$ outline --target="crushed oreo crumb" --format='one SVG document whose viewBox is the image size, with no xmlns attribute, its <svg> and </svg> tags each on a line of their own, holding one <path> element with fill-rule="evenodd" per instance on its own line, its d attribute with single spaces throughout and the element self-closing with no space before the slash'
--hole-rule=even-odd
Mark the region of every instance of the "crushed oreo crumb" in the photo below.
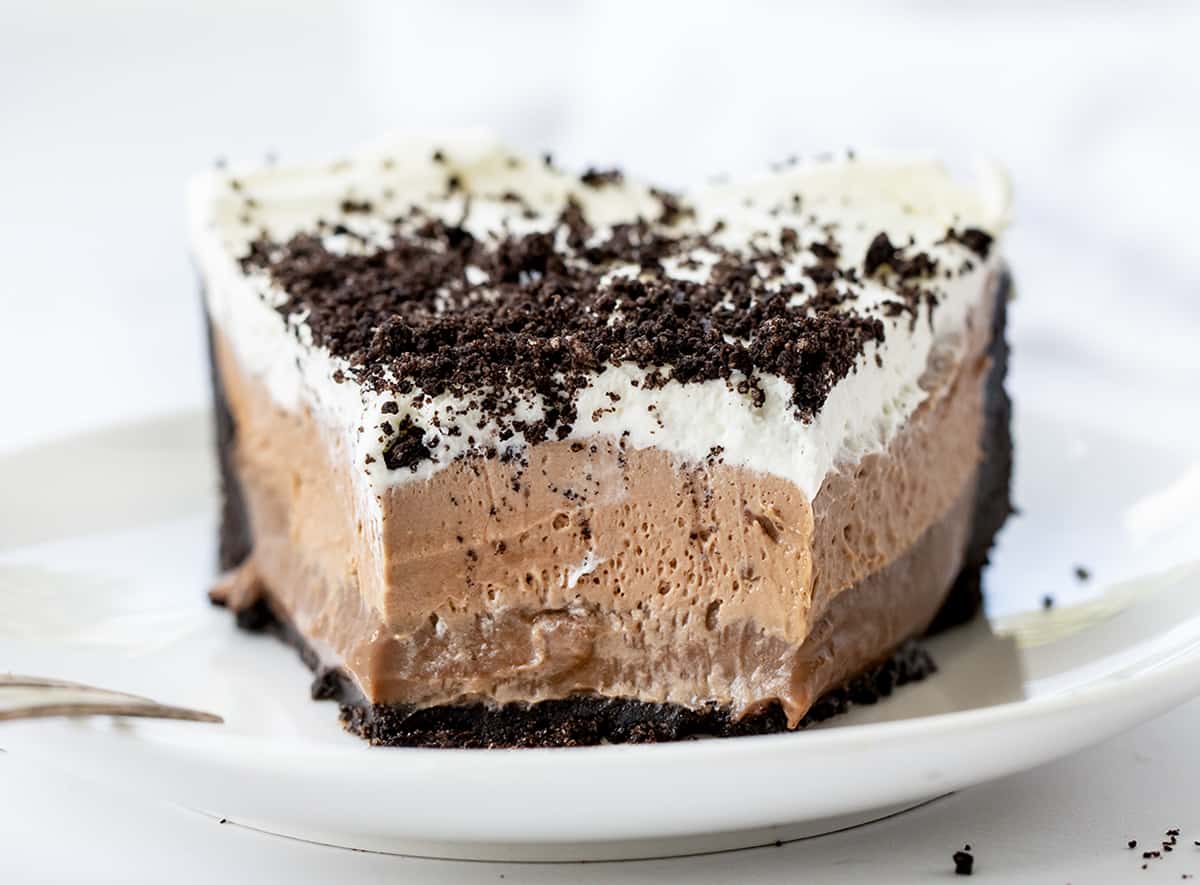
<svg viewBox="0 0 1200 885">
<path fill-rule="evenodd" d="M 620 169 L 612 169 L 602 170 L 594 168 L 589 168 L 580 177 L 580 181 L 586 186 L 594 188 L 620 184 L 625 178 Z"/>
<path fill-rule="evenodd" d="M 886 233 L 881 232 L 874 237 L 869 246 L 863 264 L 864 271 L 867 276 L 872 276 L 883 266 L 893 261 L 897 250 Z"/>
<path fill-rule="evenodd" d="M 650 193 L 659 203 L 661 208 L 658 220 L 660 224 L 670 227 L 687 218 L 695 218 L 695 209 L 685 203 L 681 197 L 663 189 L 651 188 Z"/>
<path fill-rule="evenodd" d="M 1090 570 L 1084 566 L 1080 565 L 1075 565 L 1073 572 L 1076 579 L 1081 582 L 1085 582 L 1089 580 L 1091 576 Z"/>
<path fill-rule="evenodd" d="M 983 259 L 988 258 L 993 241 L 993 237 L 984 231 L 974 228 L 966 228 L 960 231 L 951 228 L 947 231 L 944 242 L 951 242 L 960 244 Z"/>
<path fill-rule="evenodd" d="M 956 851 L 952 856 L 955 867 L 954 871 L 956 875 L 960 875 L 969 876 L 973 874 L 974 857 L 969 851 L 970 846 L 966 845 L 963 850 Z"/>
<path fill-rule="evenodd" d="M 907 248 L 893 244 L 886 232 L 880 232 L 873 238 L 863 259 L 863 270 L 867 277 L 879 276 L 881 270 L 887 267 L 902 282 L 919 280 L 931 277 L 937 272 L 937 261 L 925 252 L 907 253 Z M 900 305 L 910 307 L 913 301 L 920 302 L 920 293 L 900 287 L 900 293 L 908 303 Z"/>
<path fill-rule="evenodd" d="M 405 468 L 415 472 L 420 462 L 430 458 L 432 453 L 425 443 L 426 431 L 415 424 L 406 416 L 383 454 L 386 466 L 392 470 Z"/>
</svg>

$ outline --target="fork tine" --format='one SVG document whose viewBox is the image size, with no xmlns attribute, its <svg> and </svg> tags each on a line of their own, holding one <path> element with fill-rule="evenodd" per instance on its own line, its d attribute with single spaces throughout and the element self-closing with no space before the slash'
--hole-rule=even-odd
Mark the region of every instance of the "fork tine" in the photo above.
<svg viewBox="0 0 1200 885">
<path fill-rule="evenodd" d="M 112 690 L 77 682 L 51 678 L 8 673 L 10 674 L 0 674 L 0 689 L 9 688 L 31 688 L 66 689 L 101 693 L 106 695 L 128 698 L 153 703 L 151 699 L 131 693 Z"/>
<path fill-rule="evenodd" d="M 148 698 L 128 693 L 114 691 L 71 681 L 14 674 L 0 674 L 0 721 L 59 716 L 78 716 L 101 715 L 168 719 L 220 723 L 224 721 L 220 716 L 202 711 L 162 704 Z"/>
<path fill-rule="evenodd" d="M 0 721 L 12 721 L 22 719 L 60 717 L 75 717 L 100 715 L 121 717 L 150 718 L 215 723 L 224 723 L 223 718 L 215 714 L 184 708 L 152 704 L 138 705 L 132 704 L 67 703 L 34 705 L 0 710 Z"/>
</svg>

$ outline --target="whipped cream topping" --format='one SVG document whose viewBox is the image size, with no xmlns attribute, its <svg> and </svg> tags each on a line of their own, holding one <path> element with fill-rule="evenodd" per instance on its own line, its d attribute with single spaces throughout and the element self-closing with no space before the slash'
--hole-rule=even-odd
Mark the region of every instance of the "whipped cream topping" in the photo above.
<svg viewBox="0 0 1200 885">
<path fill-rule="evenodd" d="M 868 342 L 852 371 L 833 384 L 820 409 L 806 420 L 796 419 L 792 383 L 774 374 L 759 379 L 762 396 L 757 403 L 725 379 L 647 384 L 647 369 L 626 361 L 594 373 L 576 399 L 579 418 L 570 429 L 570 439 L 609 434 L 636 448 L 656 447 L 689 462 L 720 456 L 725 462 L 788 479 L 812 499 L 831 470 L 883 449 L 927 395 L 920 382 L 936 349 L 952 357 L 961 344 L 963 326 L 1001 258 L 995 245 L 982 257 L 946 235 L 949 230 L 979 230 L 997 238 L 1007 221 L 1008 184 L 1000 172 L 987 167 L 973 184 L 960 183 L 935 162 L 892 158 L 851 157 L 787 167 L 757 180 L 706 187 L 682 198 L 692 213 L 678 224 L 711 234 L 711 241 L 753 260 L 772 251 L 785 229 L 797 233 L 801 249 L 780 261 L 780 282 L 799 283 L 834 229 L 842 262 L 860 264 L 881 232 L 895 245 L 920 250 L 950 271 L 929 282 L 938 306 L 913 314 L 887 311 L 901 282 L 866 274 L 854 284 L 853 310 L 881 317 L 884 340 Z M 193 180 L 190 195 L 192 246 L 206 286 L 210 316 L 232 346 L 244 370 L 260 377 L 276 402 L 288 409 L 308 407 L 321 416 L 353 458 L 364 499 L 375 500 L 390 485 L 425 480 L 459 457 L 484 448 L 517 455 L 527 441 L 478 408 L 473 398 L 452 394 L 400 397 L 357 380 L 350 362 L 315 342 L 304 310 L 279 312 L 290 300 L 266 272 L 242 263 L 257 240 L 284 241 L 295 234 L 316 234 L 330 253 L 366 252 L 389 244 L 396 220 L 415 206 L 482 239 L 550 230 L 569 199 L 577 202 L 595 229 L 662 214 L 665 203 L 647 186 L 613 176 L 579 177 L 512 153 L 483 135 L 389 143 L 328 165 L 212 171 Z M 472 431 L 458 436 L 428 430 L 423 442 L 430 456 L 404 467 L 389 467 L 385 453 L 394 440 L 382 427 L 435 427 L 453 418 Z M 679 280 L 705 281 L 717 256 L 699 247 L 684 258 L 663 261 L 665 274 Z M 520 401 L 516 418 L 531 424 L 543 417 L 544 403 L 532 395 Z M 468 267 L 468 279 L 486 291 L 487 273 Z M 634 265 L 611 272 L 636 276 Z"/>
</svg>

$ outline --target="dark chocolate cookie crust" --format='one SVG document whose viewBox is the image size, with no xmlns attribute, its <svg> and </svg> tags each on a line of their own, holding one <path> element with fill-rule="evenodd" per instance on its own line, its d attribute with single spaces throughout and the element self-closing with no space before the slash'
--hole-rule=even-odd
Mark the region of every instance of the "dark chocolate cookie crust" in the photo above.
<svg viewBox="0 0 1200 885">
<path fill-rule="evenodd" d="M 341 719 L 347 729 L 376 745 L 469 748 L 583 746 L 603 743 L 653 743 L 707 736 L 728 737 L 787 731 L 786 715 L 777 703 L 736 720 L 728 709 L 714 706 L 696 710 L 673 704 L 648 703 L 630 699 L 586 696 L 526 704 L 510 704 L 495 709 L 481 704 L 412 709 L 399 705 L 342 704 Z M 889 696 L 896 687 L 922 679 L 937 669 L 926 650 L 910 640 L 882 664 L 823 696 L 798 724 L 801 729 L 839 714 L 854 705 L 869 705 Z"/>
<path fill-rule="evenodd" d="M 220 517 L 218 531 L 218 567 L 223 572 L 238 567 L 249 555 L 252 548 L 252 536 L 241 484 L 233 467 L 233 448 L 236 432 L 234 420 L 229 409 L 216 358 L 212 323 L 205 310 L 206 345 L 209 361 L 209 374 L 213 392 L 214 438 L 220 479 Z M 202 307 L 204 302 L 202 291 Z"/>
<path fill-rule="evenodd" d="M 480 703 L 417 708 L 406 704 L 367 704 L 350 678 L 340 669 L 323 669 L 307 641 L 283 618 L 277 615 L 265 599 L 235 615 L 240 628 L 272 634 L 297 649 L 303 662 L 316 674 L 310 690 L 313 699 L 338 701 L 344 727 L 375 745 L 444 748 L 513 748 L 586 746 L 604 743 L 654 743 L 706 736 L 729 737 L 787 731 L 786 717 L 778 703 L 736 720 L 727 708 L 712 706 L 697 710 L 673 704 L 648 703 L 632 699 L 584 695 L 529 704 L 513 703 L 494 708 Z M 923 679 L 937 670 L 933 659 L 917 642 L 908 641 L 882 663 L 822 697 L 797 726 L 802 729 L 840 714 L 855 705 L 871 705 L 891 695 L 897 687 Z"/>
<path fill-rule="evenodd" d="M 1007 308 L 1012 292 L 1012 277 L 1006 270 L 997 283 L 988 354 L 991 366 L 985 382 L 984 405 L 984 429 L 981 443 L 982 457 L 977 484 L 971 531 L 962 569 L 951 592 L 927 632 L 936 633 L 965 622 L 980 610 L 982 603 L 982 572 L 987 563 L 995 537 L 1013 511 L 1011 496 L 1011 478 L 1013 463 L 1013 450 L 1011 432 L 1011 401 L 1005 388 L 1008 365 L 1009 348 L 1006 336 Z"/>
<path fill-rule="evenodd" d="M 457 748 L 577 746 L 611 742 L 660 742 L 703 736 L 733 736 L 786 731 L 786 720 L 777 704 L 735 721 L 725 709 L 714 707 L 697 710 L 671 704 L 653 704 L 630 699 L 583 696 L 537 703 L 489 707 L 481 704 L 442 706 L 417 709 L 407 705 L 369 705 L 340 670 L 321 670 L 318 659 L 305 640 L 264 602 L 235 614 L 239 628 L 272 633 L 297 648 L 304 662 L 316 673 L 311 696 L 339 701 L 343 726 L 376 745 Z M 989 356 L 993 362 L 986 382 L 983 451 L 970 538 L 962 570 L 928 632 L 936 633 L 971 619 L 979 609 L 982 599 L 981 574 L 996 534 L 1011 512 L 1010 491 L 1012 448 L 1010 429 L 1011 404 L 1004 387 L 1008 356 L 1005 326 L 1011 283 L 1006 273 L 998 285 Z M 232 465 L 232 447 L 236 432 L 215 360 L 211 369 L 222 502 L 219 536 L 219 566 L 224 571 L 238 566 L 250 554 L 252 538 L 240 484 Z M 870 704 L 890 695 L 895 687 L 924 678 L 936 670 L 933 660 L 918 644 L 908 641 L 888 660 L 821 698 L 801 722 L 801 728 L 834 716 L 855 704 Z"/>
</svg>

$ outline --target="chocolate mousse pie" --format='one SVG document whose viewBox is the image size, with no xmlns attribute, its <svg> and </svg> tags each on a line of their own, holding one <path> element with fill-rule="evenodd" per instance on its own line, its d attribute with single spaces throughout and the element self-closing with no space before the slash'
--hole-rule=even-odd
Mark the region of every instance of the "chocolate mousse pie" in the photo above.
<svg viewBox="0 0 1200 885">
<path fill-rule="evenodd" d="M 213 171 L 192 182 L 191 238 L 207 304 L 223 492 L 219 582 L 211 595 L 246 627 L 271 630 L 296 645 L 316 675 L 313 696 L 339 700 L 345 727 L 378 745 L 523 746 L 665 740 L 789 730 L 925 674 L 933 665 L 912 639 L 973 614 L 992 537 L 1007 516 L 1010 457 L 1003 334 L 1008 278 L 997 241 L 1009 210 L 1006 182 L 995 170 L 963 182 L 932 161 L 850 155 L 785 165 L 762 177 L 673 194 L 605 168 L 572 173 L 474 136 L 386 144 L 325 165 Z"/>
</svg>

